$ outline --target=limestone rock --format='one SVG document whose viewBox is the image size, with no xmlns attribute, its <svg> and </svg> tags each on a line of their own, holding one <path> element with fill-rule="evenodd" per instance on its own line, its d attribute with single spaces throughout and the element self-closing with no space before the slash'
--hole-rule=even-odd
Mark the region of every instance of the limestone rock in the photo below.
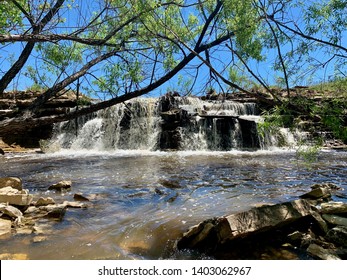
<svg viewBox="0 0 347 280">
<path fill-rule="evenodd" d="M 5 254 L 0 254 L 0 260 L 28 260 L 28 258 L 27 254 L 13 254 L 3 253 Z"/>
<path fill-rule="evenodd" d="M 0 218 L 0 240 L 3 239 L 5 239 L 11 236 L 11 226 L 12 224 L 10 220 Z M 0 259 L 2 259 L 1 256 Z"/>
<path fill-rule="evenodd" d="M 347 247 L 347 227 L 345 226 L 339 226 L 332 228 L 327 234 L 325 238 L 331 242 L 338 244 L 342 246 Z"/>
<path fill-rule="evenodd" d="M 301 198 L 310 199 L 328 198 L 331 197 L 331 193 L 329 188 L 323 187 L 315 187 L 317 188 L 313 188 L 310 192 L 306 193 L 303 195 L 301 195 Z"/>
<path fill-rule="evenodd" d="M 87 208 L 87 205 L 84 203 L 78 202 L 64 201 L 62 205 L 63 206 L 67 207 L 68 208 Z"/>
<path fill-rule="evenodd" d="M 324 220 L 331 224 L 345 226 L 347 227 L 347 218 L 335 215 L 323 214 L 322 216 Z"/>
<path fill-rule="evenodd" d="M 48 205 L 46 206 L 42 206 L 38 208 L 42 211 L 46 211 L 47 212 L 45 216 L 45 217 L 60 220 L 64 217 L 66 210 L 66 206 L 64 205 Z"/>
<path fill-rule="evenodd" d="M 330 252 L 330 251 L 318 245 L 313 243 L 312 245 L 311 243 L 307 249 L 307 252 L 312 256 L 319 259 L 328 260 L 339 260 L 341 259 L 337 256 L 331 253 Z"/>
<path fill-rule="evenodd" d="M 53 198 L 49 197 L 45 198 L 41 197 L 36 201 L 35 206 L 37 207 L 49 205 L 55 204 L 55 202 Z"/>
<path fill-rule="evenodd" d="M 5 187 L 0 189 L 0 203 L 7 203 L 11 205 L 22 206 L 29 206 L 33 198 L 34 197 L 30 194 L 29 194 L 27 190 L 20 190 L 20 191 L 11 187 Z"/>
<path fill-rule="evenodd" d="M 15 219 L 19 218 L 23 216 L 23 214 L 20 210 L 13 206 L 2 203 L 0 205 L 0 213 L 9 217 Z"/>
<path fill-rule="evenodd" d="M 244 238 L 251 234 L 263 232 L 279 227 L 280 227 L 305 217 L 311 216 L 311 205 L 305 200 L 294 200 L 294 201 L 268 206 L 264 206 L 253 208 L 248 211 L 234 214 L 228 216 L 205 221 L 196 226 L 193 227 L 185 233 L 181 239 L 177 243 L 178 249 L 189 248 L 199 248 L 201 244 L 215 242 L 217 243 L 208 245 L 214 247 L 217 245 L 223 244 L 228 241 L 238 238 Z"/>
<path fill-rule="evenodd" d="M 334 214 L 343 213 L 347 213 L 347 204 L 342 202 L 336 202 L 330 201 L 332 202 L 325 203 L 321 203 L 320 208 L 321 206 L 321 210 L 320 212 L 324 214 Z"/>
<path fill-rule="evenodd" d="M 75 193 L 73 198 L 75 199 L 73 200 L 80 201 L 91 201 L 81 193 Z"/>
<path fill-rule="evenodd" d="M 60 191 L 70 189 L 72 185 L 72 182 L 67 180 L 63 180 L 65 181 L 61 181 L 56 184 L 51 185 L 48 189 L 51 190 L 55 190 Z"/>
<path fill-rule="evenodd" d="M 271 228 L 283 225 L 287 223 L 292 222 L 306 216 L 311 215 L 311 207 L 307 201 L 303 200 L 295 200 L 293 201 L 270 206 L 263 206 L 258 208 L 254 208 L 248 211 L 230 215 L 226 217 L 229 229 L 220 236 L 224 240 L 230 239 L 261 230 L 265 230 Z"/>
<path fill-rule="evenodd" d="M 3 177 L 5 178 L 0 178 L 0 188 L 11 187 L 18 190 L 22 190 L 22 180 L 20 178 L 14 177 Z"/>
</svg>

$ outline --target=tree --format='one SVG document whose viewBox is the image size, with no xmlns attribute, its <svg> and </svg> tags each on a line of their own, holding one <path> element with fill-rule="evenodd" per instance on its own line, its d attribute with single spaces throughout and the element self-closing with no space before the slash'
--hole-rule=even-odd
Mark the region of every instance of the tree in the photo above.
<svg viewBox="0 0 347 280">
<path fill-rule="evenodd" d="M 344 59 L 347 51 L 342 45 L 342 38 L 344 34 L 346 4 L 342 1 L 333 0 L 326 1 L 330 8 L 323 15 L 315 8 L 320 4 L 297 1 L 213 0 L 99 0 L 95 1 L 69 0 L 39 0 L 35 1 L 13 0 L 0 1 L 0 42 L 4 51 L 19 50 L 16 58 L 9 66 L 9 61 L 3 62 L 0 74 L 0 94 L 13 82 L 15 77 L 29 76 L 44 89 L 42 93 L 27 110 L 19 112 L 15 117 L 0 121 L 0 136 L 13 131 L 19 132 L 40 125 L 67 120 L 111 106 L 148 93 L 156 89 L 182 71 L 189 68 L 193 79 L 193 87 L 202 68 L 206 67 L 210 77 L 206 81 L 206 87 L 212 80 L 223 90 L 233 88 L 268 102 L 280 102 L 280 98 L 270 88 L 270 81 L 258 70 L 268 57 L 276 71 L 281 69 L 288 90 L 292 80 L 298 76 L 292 68 L 301 57 L 305 56 L 307 60 L 311 59 L 318 44 L 327 53 L 333 53 L 333 58 Z M 40 117 L 37 112 L 48 101 L 58 96 L 63 90 L 76 88 L 79 80 L 83 86 L 104 97 L 103 101 L 70 113 L 47 117 Z M 320 29 L 313 28 L 316 20 L 320 22 L 328 29 L 327 23 L 333 19 L 336 23 L 330 27 L 335 31 L 332 37 L 329 32 L 320 33 Z M 249 85 L 260 85 L 272 96 L 272 100 L 251 90 Z M 302 13 L 303 22 L 294 17 L 295 12 Z M 275 50 L 271 57 L 266 54 Z"/>
</svg>

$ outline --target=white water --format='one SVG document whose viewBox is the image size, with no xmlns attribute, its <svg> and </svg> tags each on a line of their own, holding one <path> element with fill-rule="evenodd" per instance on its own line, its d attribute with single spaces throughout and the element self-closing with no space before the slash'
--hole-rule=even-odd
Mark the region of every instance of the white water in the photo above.
<svg viewBox="0 0 347 280">
<path fill-rule="evenodd" d="M 159 150 L 159 143 L 162 130 L 161 105 L 160 100 L 155 98 L 138 98 L 123 104 L 119 104 L 98 112 L 92 116 L 87 116 L 71 121 L 56 125 L 54 135 L 49 144 L 51 152 L 66 149 L 73 151 L 102 151 L 113 152 L 119 150 L 129 150 L 152 151 Z M 184 151 L 220 151 L 241 150 L 245 148 L 258 149 L 269 149 L 285 145 L 289 147 L 295 145 L 297 136 L 285 128 L 273 135 L 269 131 L 260 136 L 257 130 L 257 124 L 263 120 L 257 113 L 257 109 L 255 103 L 238 103 L 230 101 L 204 101 L 198 98 L 176 97 L 174 101 L 174 106 L 187 112 L 190 119 L 178 127 L 180 143 L 179 150 Z M 240 120 L 254 128 L 242 128 Z M 254 147 L 247 143 L 249 137 L 253 137 Z M 245 133 L 245 129 L 251 130 L 251 134 Z"/>
</svg>

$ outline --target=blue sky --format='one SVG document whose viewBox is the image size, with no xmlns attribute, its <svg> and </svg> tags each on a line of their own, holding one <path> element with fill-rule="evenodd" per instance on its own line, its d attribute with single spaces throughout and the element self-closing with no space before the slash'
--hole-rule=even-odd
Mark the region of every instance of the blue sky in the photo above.
<svg viewBox="0 0 347 280">
<path fill-rule="evenodd" d="M 290 86 L 301 85 L 307 85 L 327 81 L 333 78 L 335 74 L 336 61 L 332 60 L 323 67 L 318 67 L 315 69 L 305 69 L 306 64 L 302 61 L 303 65 L 298 65 L 298 71 L 296 77 L 292 79 Z M 260 75 L 268 84 L 273 85 L 277 84 L 277 79 L 284 76 L 281 71 L 275 71 L 272 67 L 272 63 L 277 55 L 277 50 L 274 48 L 263 52 L 267 56 L 267 60 L 263 62 L 250 61 L 250 66 L 254 72 Z M 182 91 L 179 85 L 179 81 L 187 81 L 192 80 L 195 73 L 194 66 L 198 65 L 202 62 L 198 59 L 196 59 L 180 73 L 161 87 L 147 96 L 155 96 L 164 94 L 169 90 L 173 90 Z M 9 62 L 16 60 L 24 45 L 23 43 L 15 43 L 0 47 L 0 61 L 1 71 L 6 71 L 10 66 Z M 192 94 L 199 94 L 206 89 L 206 83 L 209 79 L 209 69 L 205 66 L 200 68 L 198 76 Z M 32 81 L 23 75 L 26 67 L 23 70 L 16 78 L 7 90 L 13 90 L 15 89 L 24 90 L 32 85 Z M 214 65 L 218 71 L 224 67 L 222 62 L 229 61 L 232 54 L 224 50 L 214 54 L 217 59 Z M 321 51 L 316 51 L 312 56 L 318 61 L 326 61 L 329 57 Z M 35 68 L 35 52 L 27 62 L 26 66 L 31 66 Z M 213 82 L 207 85 L 214 87 L 218 91 L 219 83 Z M 342 38 L 342 44 L 347 46 L 347 39 L 346 36 Z M 284 46 L 282 51 L 285 51 L 288 46 Z M 300 14 L 294 16 L 300 19 Z M 94 9 L 96 8 L 88 6 L 88 8 Z M 307 74 L 305 75 L 301 74 L 300 71 Z M 81 3 L 85 3 L 83 0 Z M 66 19 L 69 21 L 69 17 Z"/>
</svg>

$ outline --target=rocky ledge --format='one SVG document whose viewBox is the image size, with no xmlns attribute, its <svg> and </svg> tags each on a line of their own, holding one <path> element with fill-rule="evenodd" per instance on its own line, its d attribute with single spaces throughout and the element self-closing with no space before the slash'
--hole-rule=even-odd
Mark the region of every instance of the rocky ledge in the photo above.
<svg viewBox="0 0 347 280">
<path fill-rule="evenodd" d="M 210 219 L 190 228 L 177 242 L 177 249 L 182 250 L 188 249 L 195 250 L 217 259 L 330 259 L 334 260 L 347 259 L 347 203 L 332 201 L 332 193 L 339 192 L 340 188 L 332 184 L 312 185 L 312 190 L 295 200 L 273 205 L 267 205 L 253 208 L 247 211 Z"/>
</svg>

